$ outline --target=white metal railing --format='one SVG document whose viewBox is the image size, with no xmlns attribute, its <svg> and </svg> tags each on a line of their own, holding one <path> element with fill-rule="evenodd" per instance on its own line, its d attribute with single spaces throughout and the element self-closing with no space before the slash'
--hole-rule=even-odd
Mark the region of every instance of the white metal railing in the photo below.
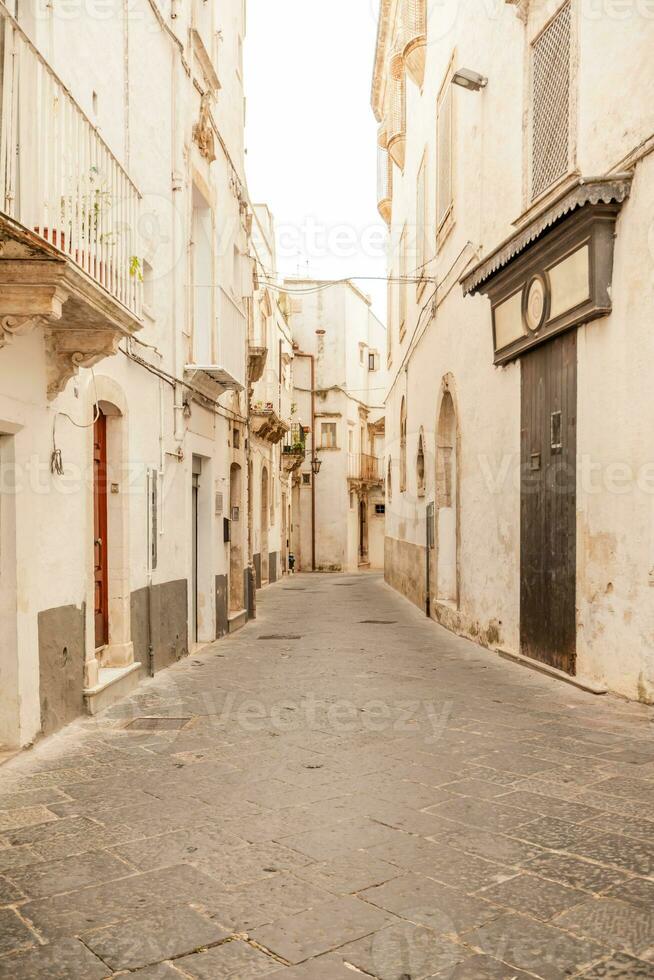
<svg viewBox="0 0 654 980">
<path fill-rule="evenodd" d="M 246 382 L 247 337 L 247 318 L 243 310 L 236 304 L 227 291 L 219 286 L 218 339 L 219 363 L 230 375 L 245 388 Z"/>
<path fill-rule="evenodd" d="M 140 313 L 142 271 L 135 247 L 139 192 L 86 115 L 22 29 L 0 1 L 0 210 L 68 255 L 70 259 L 135 315 Z"/>
</svg>

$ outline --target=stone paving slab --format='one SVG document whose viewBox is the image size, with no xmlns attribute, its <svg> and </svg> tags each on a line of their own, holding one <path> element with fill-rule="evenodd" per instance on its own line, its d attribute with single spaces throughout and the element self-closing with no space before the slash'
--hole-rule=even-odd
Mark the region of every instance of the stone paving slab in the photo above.
<svg viewBox="0 0 654 980">
<path fill-rule="evenodd" d="M 98 717 L 81 719 L 0 768 L 0 979 L 128 977 L 150 980 L 245 980 L 268 975 L 285 980 L 351 980 L 362 969 L 377 980 L 436 977 L 446 980 L 653 978 L 654 830 L 654 711 L 606 696 L 600 699 L 525 670 L 437 627 L 374 575 L 298 576 L 259 593 L 257 622 L 161 673 Z M 143 715 L 174 719 L 165 730 L 145 731 L 128 724 Z M 259 639 L 283 632 L 303 637 L 296 642 Z"/>
<path fill-rule="evenodd" d="M 214 945 L 226 939 L 231 933 L 192 908 L 183 906 L 161 911 L 133 921 L 125 921 L 81 935 L 86 946 L 114 971 L 131 970 L 190 953 L 202 947 Z"/>
<path fill-rule="evenodd" d="M 35 948 L 26 952 L 0 958 L 0 980 L 76 980 L 103 980 L 113 972 L 78 939 L 64 939 L 51 944 Z"/>
</svg>

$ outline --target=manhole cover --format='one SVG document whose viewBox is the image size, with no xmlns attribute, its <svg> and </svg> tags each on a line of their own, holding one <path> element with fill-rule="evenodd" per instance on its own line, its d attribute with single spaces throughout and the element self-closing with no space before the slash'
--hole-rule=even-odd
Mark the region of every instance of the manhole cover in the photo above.
<svg viewBox="0 0 654 980">
<path fill-rule="evenodd" d="M 383 625 L 392 625 L 397 623 L 397 621 L 383 620 L 368 619 L 366 620 L 360 621 L 360 624 Z"/>
<path fill-rule="evenodd" d="M 289 634 L 272 634 L 268 635 L 263 635 L 258 637 L 259 640 L 267 641 L 278 640 L 301 640 L 303 637 L 299 635 Z"/>
<path fill-rule="evenodd" d="M 128 723 L 125 727 L 134 730 L 178 730 L 183 728 L 188 724 L 191 719 L 187 717 L 183 718 L 157 717 L 143 716 L 135 719 Z"/>
</svg>

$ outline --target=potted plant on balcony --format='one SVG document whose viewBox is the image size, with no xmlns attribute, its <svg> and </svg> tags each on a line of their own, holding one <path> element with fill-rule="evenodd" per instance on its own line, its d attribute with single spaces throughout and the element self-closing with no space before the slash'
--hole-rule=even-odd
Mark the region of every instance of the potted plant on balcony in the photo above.
<svg viewBox="0 0 654 980">
<path fill-rule="evenodd" d="M 113 247 L 116 242 L 116 231 L 102 231 L 103 217 L 112 207 L 112 196 L 107 184 L 106 178 L 102 175 L 97 166 L 93 165 L 79 183 L 74 192 L 60 198 L 60 227 L 36 227 L 34 230 L 53 245 L 71 256 L 75 262 L 87 271 L 103 285 L 107 286 L 110 279 L 112 263 L 110 259 L 105 268 L 105 262 L 96 256 L 89 254 L 88 261 L 86 246 L 90 252 L 92 245 Z M 74 228 L 79 232 L 79 243 L 72 247 Z"/>
</svg>

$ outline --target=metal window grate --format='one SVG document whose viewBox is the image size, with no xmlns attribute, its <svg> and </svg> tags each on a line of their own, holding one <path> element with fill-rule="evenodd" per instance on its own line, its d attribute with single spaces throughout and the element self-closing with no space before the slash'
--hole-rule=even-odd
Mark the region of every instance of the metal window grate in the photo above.
<svg viewBox="0 0 654 980">
<path fill-rule="evenodd" d="M 391 79 L 390 108 L 390 121 L 389 140 L 405 134 L 406 130 L 406 78 L 404 68 L 404 63 L 400 52 L 392 57 L 390 68 Z"/>
<path fill-rule="evenodd" d="M 427 12 L 427 5 L 426 0 L 407 0 L 405 17 L 407 29 L 410 39 L 422 35 L 426 34 Z"/>
<path fill-rule="evenodd" d="M 568 170 L 570 151 L 570 84 L 571 62 L 571 6 L 568 1 L 533 44 L 532 109 L 532 199 L 537 197 Z"/>
<path fill-rule="evenodd" d="M 449 213 L 453 203 L 453 160 L 452 156 L 453 122 L 452 85 L 448 83 L 438 101 L 437 114 L 437 221 L 439 228 Z"/>
<path fill-rule="evenodd" d="M 389 155 L 386 149 L 378 146 L 378 160 L 377 177 L 378 195 L 377 199 L 378 203 L 389 200 L 391 196 L 392 169 Z"/>
</svg>

